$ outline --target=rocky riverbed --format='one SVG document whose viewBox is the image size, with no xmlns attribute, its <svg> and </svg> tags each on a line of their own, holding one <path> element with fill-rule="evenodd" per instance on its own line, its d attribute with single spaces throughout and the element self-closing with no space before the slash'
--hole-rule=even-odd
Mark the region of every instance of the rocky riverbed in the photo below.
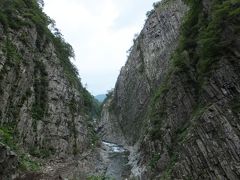
<svg viewBox="0 0 240 180">
<path fill-rule="evenodd" d="M 100 153 L 102 159 L 106 165 L 105 176 L 108 177 L 113 178 L 116 180 L 128 179 L 126 178 L 129 177 L 131 171 L 131 167 L 128 163 L 128 161 L 129 151 L 121 145 L 118 145 L 114 143 L 103 141 L 102 142 L 102 147 Z"/>
</svg>

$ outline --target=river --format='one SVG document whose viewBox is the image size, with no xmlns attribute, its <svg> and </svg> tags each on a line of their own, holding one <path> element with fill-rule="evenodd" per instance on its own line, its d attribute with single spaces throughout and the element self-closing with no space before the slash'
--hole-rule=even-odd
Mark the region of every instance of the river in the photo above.
<svg viewBox="0 0 240 180">
<path fill-rule="evenodd" d="M 104 159 L 105 159 L 107 166 L 105 173 L 105 176 L 111 178 L 112 178 L 115 180 L 127 180 L 130 174 L 131 168 L 128 162 L 129 151 L 122 146 L 110 142 L 102 141 L 102 150 L 101 154 L 103 158 Z"/>
</svg>

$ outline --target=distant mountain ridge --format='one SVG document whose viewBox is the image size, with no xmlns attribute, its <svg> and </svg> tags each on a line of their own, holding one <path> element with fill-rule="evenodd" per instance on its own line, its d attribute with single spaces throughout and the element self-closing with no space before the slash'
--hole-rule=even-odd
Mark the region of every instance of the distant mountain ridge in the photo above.
<svg viewBox="0 0 240 180">
<path fill-rule="evenodd" d="M 105 95 L 107 94 L 98 94 L 100 95 L 96 95 L 95 98 L 96 99 L 100 102 L 103 102 L 107 96 Z"/>
</svg>

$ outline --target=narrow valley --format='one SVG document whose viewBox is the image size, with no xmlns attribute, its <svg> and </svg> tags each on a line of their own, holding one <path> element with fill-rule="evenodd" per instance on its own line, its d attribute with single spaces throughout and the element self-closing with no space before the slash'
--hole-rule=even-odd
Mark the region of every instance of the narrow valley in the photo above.
<svg viewBox="0 0 240 180">
<path fill-rule="evenodd" d="M 0 180 L 209 180 L 240 180 L 240 0 L 162 0 L 153 4 L 153 9 L 147 12 L 145 23 L 142 30 L 134 39 L 126 63 L 121 69 L 114 88 L 107 95 L 99 96 L 101 103 L 94 98 L 87 89 L 87 85 L 83 86 L 77 69 L 71 60 L 75 55 L 72 46 L 66 42 L 62 34 L 56 27 L 55 21 L 43 12 L 43 0 L 0 0 Z"/>
</svg>

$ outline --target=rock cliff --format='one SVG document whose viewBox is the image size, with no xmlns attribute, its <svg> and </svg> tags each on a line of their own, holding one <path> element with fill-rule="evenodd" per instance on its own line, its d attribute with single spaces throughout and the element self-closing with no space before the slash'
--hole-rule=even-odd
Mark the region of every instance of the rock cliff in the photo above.
<svg viewBox="0 0 240 180">
<path fill-rule="evenodd" d="M 121 70 L 114 91 L 109 95 L 103 106 L 101 119 L 96 130 L 102 136 L 103 142 L 101 146 L 95 133 L 92 118 L 96 111 L 92 97 L 81 84 L 76 68 L 72 64 L 70 58 L 74 57 L 74 52 L 70 45 L 66 43 L 52 20 L 42 12 L 41 1 L 33 0 L 0 0 L 0 179 L 54 179 L 58 178 L 79 179 L 86 179 L 89 175 L 114 175 L 119 179 L 128 177 L 131 168 L 130 177 L 143 180 L 154 179 L 227 179 L 236 180 L 240 178 L 240 73 L 240 33 L 239 29 L 240 19 L 240 4 L 238 0 L 164 0 L 154 4 L 154 10 L 147 12 L 147 19 L 143 29 L 134 42 L 125 66 Z M 129 163 L 126 162 L 128 154 Z"/>
<path fill-rule="evenodd" d="M 99 122 L 98 126 L 98 130 L 97 130 L 100 136 L 101 138 L 102 136 L 102 140 L 110 142 L 114 142 L 120 145 L 122 145 L 126 144 L 125 139 L 122 131 L 120 127 L 119 129 L 119 124 L 117 120 L 117 118 L 114 113 L 112 113 L 110 109 L 111 107 L 112 98 L 109 95 L 109 97 L 105 103 L 103 105 L 101 115 L 101 119 Z"/>
<path fill-rule="evenodd" d="M 127 141 L 131 144 L 136 142 L 142 129 L 144 120 L 143 120 L 147 110 L 146 106 L 148 106 L 151 94 L 152 94 L 159 83 L 163 80 L 168 68 L 170 55 L 176 47 L 181 22 L 182 18 L 187 10 L 187 6 L 181 1 L 170 1 L 170 3 L 166 2 L 163 6 L 156 6 L 153 11 L 148 12 L 148 18 L 144 27 L 138 37 L 134 40 L 134 44 L 132 48 L 126 65 L 122 68 L 115 87 L 112 103 L 112 110 L 117 117 L 120 128 L 127 137 Z"/>
<path fill-rule="evenodd" d="M 11 152 L 10 148 L 5 145 L 1 143 L 0 144 L 0 159 L 1 157 L 0 166 L 0 177 L 3 179 L 7 179 L 12 178 L 12 172 L 15 172 L 18 166 L 18 162 L 16 154 L 12 151 Z"/>
<path fill-rule="evenodd" d="M 54 26 L 54 22 L 49 17 L 43 13 L 36 0 L 15 0 L 10 2 L 7 0 L 1 0 L 0 3 L 0 141 L 13 150 L 19 155 L 20 166 L 25 170 L 33 167 L 25 167 L 28 162 L 25 157 L 31 156 L 42 159 L 47 158 L 65 158 L 74 155 L 80 154 L 89 150 L 94 140 L 93 129 L 90 122 L 90 113 L 92 109 L 92 97 L 81 85 L 76 68 L 72 64 L 70 59 L 74 54 L 70 45 L 66 43 L 57 29 L 52 34 L 48 28 L 49 25 Z M 4 156 L 0 163 L 7 161 L 10 158 L 14 159 L 14 156 Z M 7 152 L 1 147 L 1 156 Z M 0 179 L 2 174 L 6 172 L 1 170 Z M 14 173 L 11 169 L 8 173 Z"/>
<path fill-rule="evenodd" d="M 149 12 L 144 28 L 135 40 L 126 65 L 122 68 L 107 110 L 113 116 L 112 125 L 124 138 L 125 143 L 132 146 L 129 160 L 133 166 L 131 175 L 142 179 L 240 179 L 239 166 L 239 150 L 240 136 L 239 121 L 240 65 L 239 61 L 240 55 L 239 22 L 240 24 L 239 2 L 230 0 L 218 1 L 205 0 L 201 1 L 164 0 L 154 4 L 154 9 Z M 104 113 L 102 119 L 103 123 L 106 119 Z M 107 121 L 108 127 L 112 121 Z"/>
</svg>

